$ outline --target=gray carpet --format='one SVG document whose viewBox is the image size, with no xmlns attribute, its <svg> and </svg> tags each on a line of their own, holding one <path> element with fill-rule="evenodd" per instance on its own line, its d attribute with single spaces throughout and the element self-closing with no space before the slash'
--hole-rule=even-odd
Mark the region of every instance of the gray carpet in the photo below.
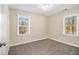
<svg viewBox="0 0 79 59">
<path fill-rule="evenodd" d="M 11 47 L 9 53 L 9 55 L 78 55 L 79 53 L 79 48 L 78 48 L 68 45 L 55 41 L 54 40 L 46 39 L 47 40 L 42 40 L 34 42 L 24 44 Z"/>
</svg>

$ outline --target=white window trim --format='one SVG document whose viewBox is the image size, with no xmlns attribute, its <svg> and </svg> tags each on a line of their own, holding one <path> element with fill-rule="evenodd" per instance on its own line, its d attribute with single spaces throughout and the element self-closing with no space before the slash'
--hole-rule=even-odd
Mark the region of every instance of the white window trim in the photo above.
<svg viewBox="0 0 79 59">
<path fill-rule="evenodd" d="M 30 17 L 29 16 L 21 15 L 17 15 L 17 24 L 16 28 L 17 26 L 17 31 L 16 32 L 18 36 L 21 36 L 30 35 Z M 22 17 L 20 16 L 28 17 L 29 20 L 27 21 L 29 22 L 28 29 L 29 31 L 24 34 L 19 34 L 19 25 L 20 27 L 19 22 L 19 17 Z"/>
<path fill-rule="evenodd" d="M 73 36 L 79 36 L 79 14 L 74 14 L 70 15 L 67 15 L 63 17 L 63 33 L 64 35 Z M 76 26 L 77 30 L 76 33 L 78 34 L 69 34 L 65 33 L 64 29 L 65 27 L 64 28 L 65 24 L 65 17 L 71 17 L 72 16 L 77 16 L 77 25 Z"/>
</svg>

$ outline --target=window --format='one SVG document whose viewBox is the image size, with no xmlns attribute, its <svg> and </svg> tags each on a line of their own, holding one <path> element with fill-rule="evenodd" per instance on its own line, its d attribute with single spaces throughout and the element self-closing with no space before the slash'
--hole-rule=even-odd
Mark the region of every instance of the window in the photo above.
<svg viewBox="0 0 79 59">
<path fill-rule="evenodd" d="M 17 19 L 18 17 L 17 22 L 17 35 L 23 35 L 30 34 L 30 21 L 28 16 L 24 16 L 18 15 Z"/>
<path fill-rule="evenodd" d="M 79 17 L 78 19 L 78 14 L 73 14 L 75 15 L 68 15 L 64 17 L 64 21 L 63 24 L 64 24 L 63 29 L 63 33 L 68 35 L 75 36 L 73 35 L 78 36 L 78 31 L 79 33 L 78 28 L 78 23 Z"/>
</svg>

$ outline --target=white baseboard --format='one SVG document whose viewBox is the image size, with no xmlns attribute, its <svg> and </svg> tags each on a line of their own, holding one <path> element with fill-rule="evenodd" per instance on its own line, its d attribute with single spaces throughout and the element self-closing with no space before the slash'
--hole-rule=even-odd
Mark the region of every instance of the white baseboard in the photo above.
<svg viewBox="0 0 79 59">
<path fill-rule="evenodd" d="M 45 38 L 34 40 L 29 41 L 25 42 L 23 42 L 15 44 L 10 44 L 10 47 L 13 46 L 19 45 L 27 43 L 33 42 L 46 39 L 54 40 L 62 43 L 66 44 L 79 48 L 79 45 L 77 45 L 70 43 L 59 40 L 55 39 L 56 38 L 52 38 L 48 37 L 50 38 Z"/>
<path fill-rule="evenodd" d="M 79 45 L 77 45 L 70 43 L 59 40 L 58 40 L 54 38 L 49 38 L 49 39 L 57 41 L 65 44 L 73 46 L 79 48 Z"/>
<path fill-rule="evenodd" d="M 48 38 L 43 38 L 41 39 L 34 40 L 23 42 L 22 42 L 15 44 L 10 44 L 10 47 L 13 46 L 19 45 L 27 43 L 33 42 L 46 39 Z"/>
</svg>

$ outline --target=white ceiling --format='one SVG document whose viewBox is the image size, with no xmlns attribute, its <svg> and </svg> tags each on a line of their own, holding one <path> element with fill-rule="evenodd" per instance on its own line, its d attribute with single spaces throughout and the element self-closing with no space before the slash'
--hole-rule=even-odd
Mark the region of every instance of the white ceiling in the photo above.
<svg viewBox="0 0 79 59">
<path fill-rule="evenodd" d="M 52 14 L 56 13 L 65 9 L 65 8 L 70 9 L 71 8 L 78 7 L 79 5 L 77 4 L 53 4 L 52 8 L 51 8 L 48 10 L 43 10 L 42 7 L 39 6 L 42 4 L 10 4 L 9 6 L 10 8 L 14 8 L 26 11 L 39 14 L 46 16 L 48 16 Z"/>
</svg>

